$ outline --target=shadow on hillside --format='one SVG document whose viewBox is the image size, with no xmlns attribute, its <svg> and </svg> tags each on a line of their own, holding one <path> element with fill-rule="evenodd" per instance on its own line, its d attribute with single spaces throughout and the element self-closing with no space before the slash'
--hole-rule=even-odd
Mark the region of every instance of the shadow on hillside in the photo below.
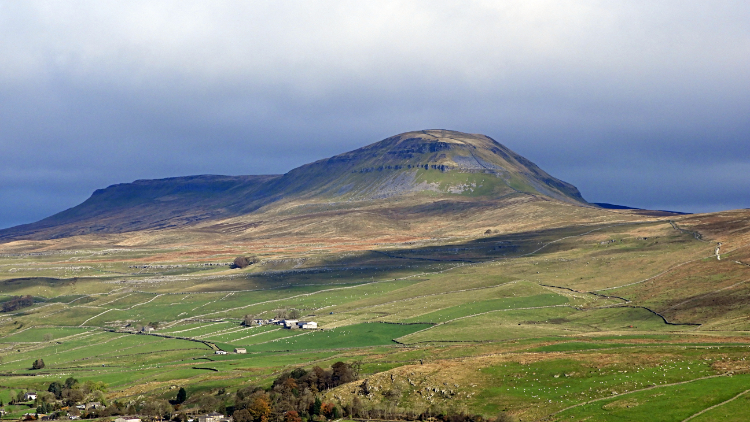
<svg viewBox="0 0 750 422">
<path fill-rule="evenodd" d="M 296 259 L 278 260 L 287 262 L 258 266 L 252 272 L 220 277 L 213 277 L 211 282 L 192 286 L 196 291 L 253 290 L 282 289 L 305 286 L 359 284 L 375 280 L 393 279 L 423 273 L 437 272 L 463 264 L 478 264 L 491 261 L 529 256 L 542 256 L 578 248 L 582 246 L 574 238 L 590 233 L 619 227 L 611 224 L 574 226 L 509 234 L 499 234 L 489 233 L 481 238 L 446 244 L 419 242 L 355 253 L 318 256 L 307 261 Z M 111 278 L 98 278 L 81 277 L 73 279 L 58 279 L 45 277 L 35 278 L 24 278 L 0 281 L 0 292 L 11 295 L 35 285 L 47 287 L 73 284 L 90 279 L 105 282 Z M 110 279 L 126 280 L 123 283 L 138 283 L 140 277 L 114 276 Z M 142 274 L 141 277 L 157 277 L 161 274 Z M 627 223 L 632 224 L 649 224 L 645 223 Z"/>
<path fill-rule="evenodd" d="M 260 270 L 247 275 L 248 279 L 275 287 L 314 284 L 359 283 L 371 280 L 397 278 L 416 273 L 438 271 L 464 264 L 477 264 L 504 259 L 512 259 L 528 256 L 541 256 L 579 248 L 581 243 L 566 241 L 590 233 L 617 227 L 609 224 L 592 226 L 575 226 L 502 235 L 498 234 L 489 234 L 483 237 L 464 242 L 431 245 L 417 242 L 399 247 L 376 249 L 360 253 L 331 256 L 306 265 L 292 267 Z"/>
</svg>

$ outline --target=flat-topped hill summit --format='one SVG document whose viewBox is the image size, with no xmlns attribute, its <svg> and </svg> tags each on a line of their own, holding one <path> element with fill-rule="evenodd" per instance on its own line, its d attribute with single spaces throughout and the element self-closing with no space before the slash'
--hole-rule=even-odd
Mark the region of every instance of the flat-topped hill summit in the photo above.
<svg viewBox="0 0 750 422">
<path fill-rule="evenodd" d="M 364 203 L 386 199 L 415 197 L 425 202 L 448 198 L 479 199 L 486 202 L 516 194 L 538 196 L 575 205 L 590 206 L 583 198 L 576 187 L 553 177 L 528 160 L 487 136 L 446 130 L 424 130 L 400 134 L 349 152 L 298 167 L 283 175 L 247 176 L 220 176 L 208 175 L 137 181 L 113 186 L 98 190 L 82 204 L 37 222 L 0 231 L 0 240 L 23 239 L 48 239 L 95 233 L 119 233 L 139 230 L 181 227 L 202 221 L 217 220 L 245 215 L 292 201 L 306 203 L 335 202 Z"/>
<path fill-rule="evenodd" d="M 515 192 L 545 195 L 562 201 L 586 204 L 576 187 L 551 176 L 527 159 L 517 154 L 488 136 L 445 130 L 424 130 L 397 135 L 353 151 L 305 165 L 291 171 L 278 181 L 293 192 L 309 196 L 315 195 L 344 197 L 352 199 L 374 199 L 409 193 L 426 192 L 475 196 L 500 196 Z"/>
</svg>

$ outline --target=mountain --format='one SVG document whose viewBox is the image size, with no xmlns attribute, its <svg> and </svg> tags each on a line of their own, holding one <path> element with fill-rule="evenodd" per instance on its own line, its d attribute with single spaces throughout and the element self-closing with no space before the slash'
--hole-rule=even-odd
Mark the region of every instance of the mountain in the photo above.
<svg viewBox="0 0 750 422">
<path fill-rule="evenodd" d="M 516 192 L 543 195 L 567 202 L 586 204 L 579 192 L 574 186 L 550 176 L 533 163 L 487 136 L 444 130 L 427 130 L 397 135 L 353 151 L 322 160 L 294 169 L 275 182 L 287 194 L 299 195 L 303 197 L 334 197 L 342 199 L 357 200 L 377 199 L 413 193 L 455 194 L 469 196 L 500 196 Z"/>
<path fill-rule="evenodd" d="M 553 177 L 528 160 L 487 136 L 446 130 L 424 130 L 397 135 L 358 149 L 298 167 L 283 175 L 245 176 L 225 176 L 205 175 L 152 180 L 138 180 L 132 183 L 119 184 L 95 191 L 89 199 L 77 206 L 37 222 L 0 231 L 0 240 L 27 239 L 48 239 L 95 233 L 119 233 L 140 230 L 182 227 L 203 221 L 219 220 L 244 215 L 293 201 L 311 204 L 336 202 L 363 203 L 386 199 L 414 197 L 432 201 L 448 198 L 473 198 L 485 202 L 514 195 L 532 195 L 576 205 L 589 206 L 575 186 Z"/>
</svg>

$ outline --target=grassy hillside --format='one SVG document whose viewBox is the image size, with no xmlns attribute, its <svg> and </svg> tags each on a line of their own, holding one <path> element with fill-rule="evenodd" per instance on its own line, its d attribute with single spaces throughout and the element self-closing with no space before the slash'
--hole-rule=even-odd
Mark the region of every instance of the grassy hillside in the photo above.
<svg viewBox="0 0 750 422">
<path fill-rule="evenodd" d="M 508 202 L 500 208 L 459 201 L 429 203 L 411 199 L 393 202 L 389 207 L 353 208 L 331 205 L 300 212 L 298 204 L 263 212 L 263 222 L 251 228 L 241 218 L 179 230 L 2 244 L 0 252 L 0 303 L 21 295 L 33 295 L 33 305 L 0 314 L 0 399 L 27 388 L 45 391 L 50 382 L 69 378 L 107 383 L 106 399 L 126 404 L 146 397 L 172 399 L 182 385 L 197 402 L 208 396 L 230 405 L 237 390 L 249 385 L 268 387 L 281 372 L 297 368 L 326 367 L 339 360 L 360 364 L 359 380 L 319 394 L 344 407 L 357 397 L 366 412 L 468 413 L 497 418 L 498 414 L 525 420 L 650 420 L 679 421 L 696 414 L 695 420 L 723 420 L 745 404 L 750 359 L 748 349 L 750 212 L 746 211 L 664 218 L 637 211 L 606 211 L 541 200 Z M 240 324 L 246 314 L 266 319 L 294 309 L 320 324 L 322 331 L 285 330 L 275 326 L 245 327 Z M 227 264 L 238 255 L 255 255 L 257 263 L 245 269 L 230 269 Z M 232 351 L 237 347 L 246 347 L 248 354 L 214 355 L 215 348 Z M 158 327 L 150 334 L 137 334 L 138 327 L 151 323 Z M 21 405 L 11 408 L 12 419 L 29 410 Z M 42 358 L 46 365 L 42 370 L 30 370 L 33 361 Z M 722 242 L 721 261 L 714 254 L 716 242 Z"/>
</svg>

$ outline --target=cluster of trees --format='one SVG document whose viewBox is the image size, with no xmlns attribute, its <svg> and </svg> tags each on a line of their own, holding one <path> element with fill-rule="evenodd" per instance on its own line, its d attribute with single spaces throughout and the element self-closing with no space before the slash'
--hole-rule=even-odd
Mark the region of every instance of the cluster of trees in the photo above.
<svg viewBox="0 0 750 422">
<path fill-rule="evenodd" d="M 70 376 L 65 382 L 55 381 L 49 384 L 47 391 L 37 391 L 34 405 L 38 414 L 46 414 L 51 419 L 67 419 L 68 415 L 92 418 L 123 414 L 118 411 L 118 407 L 114 406 L 109 408 L 87 409 L 82 412 L 74 406 L 83 403 L 98 402 L 102 405 L 106 406 L 104 394 L 107 390 L 106 383 L 89 381 L 82 383 Z M 11 393 L 11 399 L 10 404 L 24 403 L 25 391 L 20 391 L 16 394 Z"/>
<path fill-rule="evenodd" d="M 258 387 L 247 387 L 238 391 L 235 399 L 233 415 L 235 422 L 267 422 L 271 421 L 284 422 L 301 422 L 303 418 L 310 420 L 318 420 L 337 419 L 343 416 L 342 408 L 332 403 L 323 403 L 316 393 L 356 380 L 357 370 L 353 365 L 342 362 L 337 362 L 327 369 L 316 366 L 309 371 L 300 368 L 284 373 L 275 379 L 272 386 L 268 391 Z"/>
<path fill-rule="evenodd" d="M 357 379 L 361 362 L 357 362 L 350 364 L 342 362 L 337 362 L 332 365 L 330 369 L 324 369 L 318 366 L 313 367 L 310 371 L 300 368 L 281 374 L 274 382 L 272 386 L 272 390 L 287 393 L 293 393 L 306 390 L 316 393 L 322 391 L 353 381 Z M 293 384 L 297 386 L 292 389 L 286 388 Z"/>
<path fill-rule="evenodd" d="M 298 369 L 283 373 L 275 379 L 271 387 L 267 389 L 255 386 L 249 386 L 239 389 L 235 395 L 228 394 L 222 389 L 216 394 L 194 394 L 186 399 L 179 408 L 189 408 L 204 412 L 216 411 L 232 415 L 236 422 L 300 422 L 304 419 L 320 421 L 343 416 L 344 412 L 340 405 L 322 402 L 318 394 L 324 391 L 357 379 L 361 362 L 350 364 L 338 362 L 326 369 L 316 366 L 310 370 Z M 176 403 L 183 397 L 179 391 Z"/>
<path fill-rule="evenodd" d="M 37 370 L 42 369 L 46 366 L 42 358 L 35 360 L 32 364 L 32 370 Z"/>
<path fill-rule="evenodd" d="M 356 395 L 350 403 L 341 404 L 321 401 L 319 393 L 357 379 L 361 362 L 350 364 L 339 361 L 326 370 L 317 366 L 308 371 L 300 368 L 282 374 L 275 379 L 270 389 L 266 390 L 258 387 L 247 387 L 238 391 L 234 403 L 232 416 L 236 422 L 300 422 L 304 419 L 313 422 L 318 422 L 345 417 L 352 418 L 394 420 L 437 420 L 441 422 L 510 422 L 516 420 L 503 412 L 496 418 L 487 419 L 480 415 L 474 415 L 453 411 L 447 412 L 432 408 L 422 412 L 396 407 L 402 394 L 398 391 L 387 394 L 385 403 L 373 405 L 365 405 Z M 368 389 L 366 381 L 359 388 Z"/>
<path fill-rule="evenodd" d="M 104 404 L 104 394 L 107 390 L 107 385 L 102 382 L 86 381 L 85 383 L 81 383 L 73 377 L 69 377 L 63 382 L 55 381 L 50 384 L 47 390 L 48 394 L 40 393 L 36 400 L 47 403 L 58 402 L 63 405 L 68 406 L 74 406 L 85 401 L 91 402 L 96 401 Z"/>
<path fill-rule="evenodd" d="M 15 395 L 13 391 L 11 391 L 9 404 L 12 405 L 25 402 L 24 397 L 26 392 L 22 391 L 18 391 Z M 2 406 L 2 401 L 0 401 L 0 406 Z"/>
<path fill-rule="evenodd" d="M 23 296 L 13 296 L 10 300 L 3 302 L 2 307 L 2 312 L 11 312 L 23 308 L 31 306 L 34 304 L 34 300 L 32 296 L 28 295 Z"/>
<path fill-rule="evenodd" d="M 142 401 L 132 402 L 128 404 L 122 404 L 116 401 L 115 406 L 111 406 L 106 409 L 112 414 L 143 415 L 152 418 L 159 418 L 168 420 L 175 416 L 175 420 L 184 420 L 175 414 L 175 406 L 168 401 L 163 399 L 152 399 Z M 110 409 L 113 407 L 117 409 Z"/>
<path fill-rule="evenodd" d="M 236 422 L 322 422 L 343 417 L 367 419 L 454 422 L 511 422 L 516 420 L 510 415 L 503 413 L 494 418 L 486 418 L 455 411 L 446 411 L 436 408 L 418 412 L 411 409 L 397 407 L 402 395 L 400 391 L 388 391 L 383 393 L 386 400 L 378 404 L 365 404 L 356 396 L 348 403 L 322 402 L 320 393 L 358 379 L 361 365 L 360 361 L 352 363 L 337 362 L 327 369 L 316 366 L 309 370 L 300 368 L 284 373 L 277 377 L 269 388 L 249 386 L 240 389 L 234 394 L 227 393 L 225 389 L 221 389 L 215 394 L 193 394 L 190 398 L 184 388 L 180 388 L 174 400 L 150 399 L 124 403 L 116 401 L 106 406 L 103 393 L 108 389 L 104 383 L 88 381 L 83 384 L 71 376 L 63 382 L 54 381 L 50 384 L 47 392 L 39 392 L 36 400 L 37 412 L 61 418 L 68 413 L 85 418 L 97 418 L 128 414 L 140 415 L 182 422 L 186 420 L 185 409 L 206 413 L 215 411 L 232 415 Z M 78 404 L 97 400 L 106 407 L 97 409 L 87 409 L 81 414 L 74 406 Z M 369 389 L 365 380 L 358 388 L 364 393 Z M 17 400 L 23 399 L 23 392 L 19 392 Z"/>
</svg>

